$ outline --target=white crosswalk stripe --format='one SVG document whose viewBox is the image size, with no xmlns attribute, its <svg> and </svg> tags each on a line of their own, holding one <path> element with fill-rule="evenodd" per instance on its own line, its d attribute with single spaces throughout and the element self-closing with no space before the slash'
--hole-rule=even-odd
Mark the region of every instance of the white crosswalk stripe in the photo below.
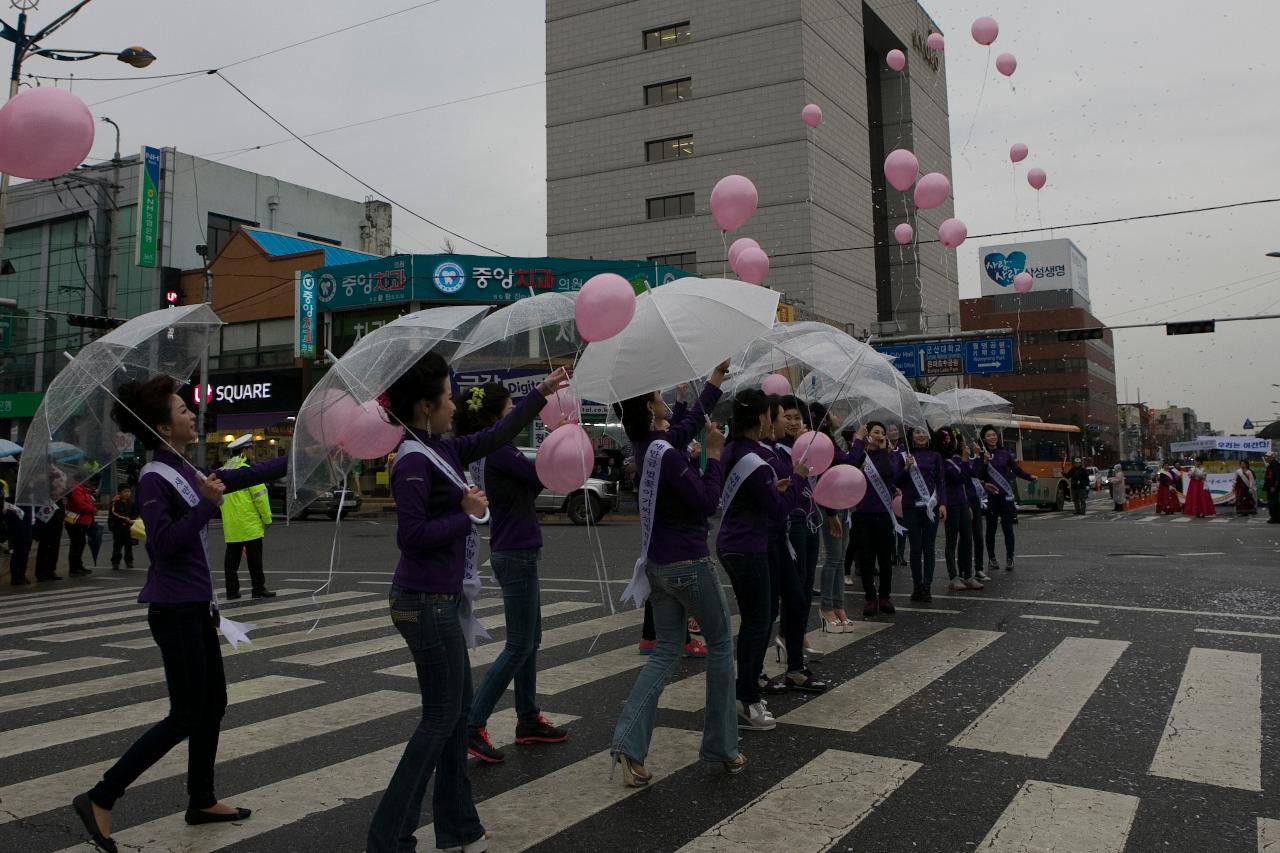
<svg viewBox="0 0 1280 853">
<path fill-rule="evenodd" d="M 83 657 L 66 660 L 44 662 L 37 664 L 0 670 L 0 685 L 37 678 L 126 663 L 123 659 L 98 657 Z"/>
<path fill-rule="evenodd" d="M 31 650 L 10 648 L 8 649 L 0 649 L 0 662 L 6 662 L 36 656 L 44 655 L 46 652 Z"/>
<path fill-rule="evenodd" d="M 318 621 L 323 625 L 329 620 L 339 617 L 388 609 L 384 600 L 374 600 L 333 608 L 313 608 L 290 614 L 251 621 L 257 632 L 264 631 L 269 628 Z M 136 639 L 105 644 L 109 647 L 125 649 L 142 649 L 154 645 L 154 640 L 150 636 Z M 255 641 L 264 635 L 256 632 L 251 637 Z M 243 614 L 229 612 L 227 616 L 234 616 L 238 618 Z M 388 617 L 385 621 L 390 624 Z"/>
<path fill-rule="evenodd" d="M 119 587 L 104 585 L 95 585 L 88 589 L 80 588 L 69 590 L 28 590 L 23 592 L 0 597 L 0 612 L 8 613 L 18 609 L 25 609 L 35 605 L 55 602 L 70 601 L 117 593 L 125 595 Z"/>
<path fill-rule="evenodd" d="M 1119 853 L 1124 849 L 1139 802 L 1137 797 L 1038 781 L 1028 781 L 1021 789 L 977 849 L 997 853 Z"/>
</svg>

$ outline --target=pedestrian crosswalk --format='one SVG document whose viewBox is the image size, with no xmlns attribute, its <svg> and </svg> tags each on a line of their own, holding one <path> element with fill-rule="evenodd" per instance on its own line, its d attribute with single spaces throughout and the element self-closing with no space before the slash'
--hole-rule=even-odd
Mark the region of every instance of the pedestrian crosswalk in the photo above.
<svg viewBox="0 0 1280 853">
<path fill-rule="evenodd" d="M 1266 515 L 1237 516 L 1231 507 L 1219 508 L 1217 515 L 1204 518 L 1195 518 L 1178 514 L 1157 514 L 1150 508 L 1120 512 L 1099 508 L 1078 516 L 1072 512 L 1036 511 L 1019 512 L 1018 523 L 1029 522 L 1036 524 L 1067 523 L 1075 524 L 1112 523 L 1140 523 L 1146 525 L 1185 524 L 1222 524 L 1251 525 L 1264 524 L 1268 521 Z"/>
<path fill-rule="evenodd" d="M 645 657 L 638 654 L 639 611 L 602 612 L 600 602 L 572 596 L 545 601 L 537 695 L 545 713 L 571 733 L 565 746 L 510 747 L 508 766 L 473 766 L 479 813 L 494 838 L 490 850 L 621 849 L 770 852 L 889 849 L 1135 853 L 1158 828 L 1160 804 L 1229 791 L 1225 809 L 1260 809 L 1240 816 L 1257 840 L 1221 849 L 1280 850 L 1280 815 L 1247 795 L 1280 793 L 1262 770 L 1274 703 L 1264 702 L 1265 651 L 1257 634 L 1186 630 L 1174 652 L 1141 639 L 1117 639 L 1094 620 L 1055 622 L 1008 619 L 982 626 L 924 612 L 853 624 L 845 633 L 811 632 L 806 642 L 827 656 L 817 667 L 837 685 L 826 694 L 771 699 L 778 730 L 744 735 L 747 771 L 735 777 L 700 759 L 706 683 L 701 662 L 684 660 L 663 695 L 646 767 L 655 775 L 647 790 L 628 789 L 611 772 L 611 727 Z M 224 651 L 229 702 L 218 751 L 219 793 L 225 801 L 255 808 L 250 821 L 188 828 L 182 819 L 185 750 L 178 747 L 145 774 L 117 810 L 115 837 L 123 850 L 363 850 L 363 832 L 416 723 L 420 702 L 413 664 L 378 595 L 358 589 L 315 597 L 294 589 L 269 602 L 244 602 L 237 612 L 256 622 L 252 647 Z M 32 597 L 33 619 L 15 598 L 0 603 L 9 644 L 0 653 L 0 850 L 90 850 L 59 826 L 71 798 L 92 786 L 129 743 L 167 712 L 163 669 L 132 593 L 104 583 L 54 600 Z M 877 846 L 885 827 L 946 800 L 957 767 L 981 779 L 994 799 L 982 813 L 956 825 L 955 837 Z M 494 638 L 470 652 L 477 684 L 503 647 L 504 618 L 500 599 L 482 598 L 478 614 Z M 1144 725 L 1095 719 L 1117 708 L 1103 694 L 1129 690 L 1153 697 Z M 516 720 L 509 693 L 486 724 L 495 746 L 514 742 Z M 435 845 L 428 797 L 417 834 L 420 850 Z M 1138 757 L 1121 766 L 1111 754 L 1131 734 Z M 1096 766 L 1081 768 L 1081 743 L 1093 736 Z M 770 652 L 766 673 L 782 671 Z"/>
</svg>

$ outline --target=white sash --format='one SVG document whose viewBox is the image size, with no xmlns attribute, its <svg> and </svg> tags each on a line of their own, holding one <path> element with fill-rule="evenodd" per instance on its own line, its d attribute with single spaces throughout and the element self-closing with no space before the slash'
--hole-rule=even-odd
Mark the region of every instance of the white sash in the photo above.
<svg viewBox="0 0 1280 853">
<path fill-rule="evenodd" d="M 985 491 L 980 480 L 975 477 L 969 477 L 970 483 L 973 489 L 980 508 L 985 509 L 986 505 Z M 959 462 L 953 458 L 948 460 L 962 478 L 965 476 L 965 471 Z"/>
<path fill-rule="evenodd" d="M 737 492 L 745 480 L 757 469 L 768 464 L 756 452 L 750 452 L 739 459 L 735 465 L 725 483 L 721 498 L 720 509 L 722 513 L 728 509 L 736 496 Z"/>
<path fill-rule="evenodd" d="M 648 447 L 642 464 L 639 488 L 639 507 L 641 519 L 641 545 L 640 554 L 634 566 L 632 577 L 622 593 L 620 601 L 624 603 L 631 601 L 636 608 L 641 607 L 650 595 L 651 588 L 646 571 L 646 566 L 656 510 L 656 501 L 661 471 L 661 459 L 666 452 L 675 448 L 666 440 L 656 440 Z"/>
<path fill-rule="evenodd" d="M 229 619 L 221 614 L 218 602 L 217 585 L 213 577 L 208 550 L 207 524 L 200 529 L 201 544 L 206 558 L 206 567 L 209 571 L 213 598 L 212 611 L 217 620 L 219 630 L 235 649 L 241 641 L 247 645 L 251 644 L 247 633 L 255 627 L 252 623 L 239 623 Z M 180 472 L 166 463 L 153 460 L 142 468 L 139 475 L 139 481 L 148 474 L 155 474 L 171 485 L 188 504 L 193 509 L 199 505 L 202 498 Z"/>
<path fill-rule="evenodd" d="M 920 498 L 915 505 L 920 506 L 923 502 L 930 522 L 935 520 L 935 508 L 938 502 L 936 491 L 930 493 L 917 463 L 909 466 L 909 474 Z M 908 454 L 904 453 L 904 461 Z"/>
<path fill-rule="evenodd" d="M 1014 494 L 1013 490 L 1008 481 L 995 467 L 993 461 L 988 461 L 987 466 L 988 475 L 994 482 L 1008 497 L 1013 498 Z"/>
<path fill-rule="evenodd" d="M 889 515 L 896 535 L 906 535 L 906 530 L 902 527 L 892 509 L 892 498 L 888 489 L 872 459 L 868 450 L 862 468 L 865 476 L 872 486 Z"/>
<path fill-rule="evenodd" d="M 784 529 L 784 538 L 790 556 L 793 561 L 797 559 L 797 555 L 790 537 L 790 531 L 792 522 L 790 512 L 785 520 Z M 775 443 L 774 446 L 775 451 L 790 459 L 791 448 L 782 443 Z M 794 487 L 796 484 L 794 474 L 791 479 Z"/>
<path fill-rule="evenodd" d="M 463 596 L 460 609 L 460 621 L 468 648 L 474 648 L 479 639 L 489 639 L 490 635 L 475 616 L 475 605 L 481 590 L 478 562 L 479 550 L 479 536 L 476 525 L 488 519 L 488 514 L 483 520 L 474 519 L 466 541 L 462 590 Z M 469 488 L 464 478 L 432 448 L 414 439 L 406 439 L 400 446 L 400 454 L 420 453 L 425 456 L 436 468 L 465 493 Z"/>
</svg>

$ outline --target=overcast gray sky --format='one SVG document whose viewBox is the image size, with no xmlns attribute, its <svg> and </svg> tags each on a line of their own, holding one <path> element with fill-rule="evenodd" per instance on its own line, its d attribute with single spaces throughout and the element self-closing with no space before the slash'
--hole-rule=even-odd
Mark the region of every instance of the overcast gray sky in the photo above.
<svg viewBox="0 0 1280 853">
<path fill-rule="evenodd" d="M 1204 2 L 929 0 L 924 6 L 946 34 L 957 214 L 974 234 L 1280 197 L 1280 103 L 1273 95 L 1280 77 L 1280 4 L 1269 0 Z M 372 184 L 423 214 L 513 255 L 545 252 L 544 5 L 536 0 L 439 0 L 398 16 L 227 69 L 225 74 L 295 130 L 305 134 L 412 109 L 409 115 L 313 137 L 313 144 Z M 1061 231 L 1087 255 L 1095 314 L 1117 323 L 1280 313 L 1280 261 L 1264 255 L 1280 248 L 1280 204 Z M 410 0 L 169 1 L 95 0 L 48 45 L 100 50 L 141 43 L 160 57 L 142 76 L 218 66 L 415 4 Z M 122 126 L 124 149 L 166 145 L 353 198 L 364 198 L 366 190 L 294 142 L 234 153 L 281 140 L 284 134 L 215 77 L 202 76 L 149 91 L 138 90 L 164 82 L 76 82 L 76 93 Z M 1117 332 L 1118 396 L 1158 405 L 1190 405 L 1218 428 L 1237 431 L 1246 417 L 1268 420 L 1280 411 L 1279 320 L 1223 324 L 1215 335 L 1166 338 L 1162 329 Z M 995 53 L 1008 49 L 1020 60 L 1012 87 L 992 69 L 979 107 L 987 51 L 967 35 L 972 19 L 993 14 L 1002 26 Z M 1024 141 L 1050 178 L 1037 211 L 1034 191 L 1012 175 L 1006 152 L 1013 141 Z M 442 234 L 399 210 L 395 213 L 397 249 L 438 251 Z M 130 69 L 106 59 L 71 65 L 32 59 L 26 72 L 125 77 Z M 962 298 L 978 294 L 977 240 L 958 250 Z M 40 26 L 71 3 L 45 0 L 31 18 Z M 112 134 L 101 131 L 92 155 L 110 157 Z"/>
</svg>

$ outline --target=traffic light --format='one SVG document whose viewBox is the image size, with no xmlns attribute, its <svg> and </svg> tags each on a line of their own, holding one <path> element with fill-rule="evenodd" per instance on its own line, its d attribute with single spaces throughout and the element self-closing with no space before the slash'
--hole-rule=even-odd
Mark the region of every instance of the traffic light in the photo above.
<svg viewBox="0 0 1280 853">
<path fill-rule="evenodd" d="M 1166 335 L 1177 335 L 1211 333 L 1215 331 L 1215 320 L 1206 320 L 1204 321 L 1194 321 L 1170 323 L 1166 323 Z"/>
<path fill-rule="evenodd" d="M 68 325 L 75 327 L 109 330 L 124 324 L 127 319 L 88 315 L 72 314 L 67 316 Z"/>
<path fill-rule="evenodd" d="M 1059 342 L 1065 342 L 1104 339 L 1105 328 L 1082 328 L 1076 329 L 1058 330 L 1057 337 Z"/>
</svg>

